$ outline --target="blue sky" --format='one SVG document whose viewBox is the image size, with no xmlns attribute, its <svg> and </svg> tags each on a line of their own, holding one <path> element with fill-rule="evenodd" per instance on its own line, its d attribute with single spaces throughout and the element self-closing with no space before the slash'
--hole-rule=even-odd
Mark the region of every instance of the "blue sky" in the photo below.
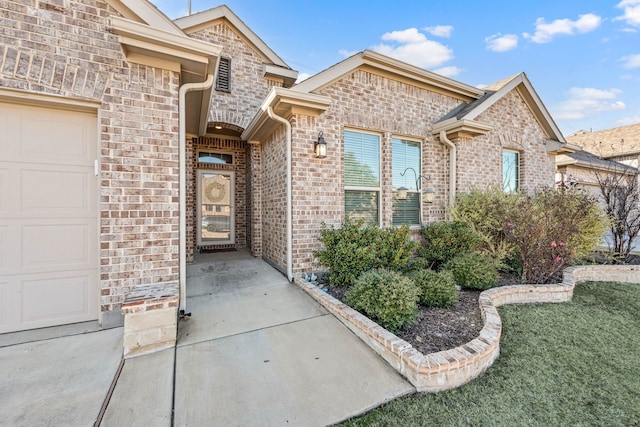
<svg viewBox="0 0 640 427">
<path fill-rule="evenodd" d="M 583 128 L 598 130 L 640 122 L 640 0 L 539 0 L 535 2 L 495 1 L 406 0 L 402 2 L 382 1 L 336 1 L 226 0 L 226 4 L 291 67 L 299 71 L 301 76 L 315 74 L 356 52 L 371 49 L 474 86 L 488 85 L 524 70 L 565 136 Z M 153 0 L 154 4 L 172 19 L 187 14 L 188 0 Z M 210 0 L 191 0 L 192 14 L 220 5 Z"/>
</svg>

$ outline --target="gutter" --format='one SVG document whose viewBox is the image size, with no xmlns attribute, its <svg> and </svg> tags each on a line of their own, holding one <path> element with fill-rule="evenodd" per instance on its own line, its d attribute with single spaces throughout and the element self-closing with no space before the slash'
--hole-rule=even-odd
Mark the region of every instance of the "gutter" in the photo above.
<svg viewBox="0 0 640 427">
<path fill-rule="evenodd" d="M 456 175 L 457 163 L 457 150 L 455 144 L 447 138 L 446 131 L 441 130 L 439 136 L 441 142 L 448 146 L 450 153 L 450 180 L 449 184 L 450 188 L 449 195 L 449 206 L 451 207 L 455 204 L 456 192 Z"/>
<path fill-rule="evenodd" d="M 292 147 L 292 138 L 291 123 L 284 118 L 275 114 L 271 106 L 268 106 L 267 111 L 270 118 L 285 125 L 286 131 L 286 138 L 287 152 L 286 156 L 287 170 L 286 177 L 287 175 L 286 190 L 287 196 L 286 210 L 287 232 L 286 252 L 287 272 L 287 277 L 289 281 L 293 281 L 292 256 L 292 186 L 291 169 Z"/>
<path fill-rule="evenodd" d="M 180 297 L 179 310 L 184 312 L 186 305 L 186 102 L 186 94 L 191 91 L 208 89 L 214 84 L 214 74 L 210 73 L 204 82 L 186 83 L 181 86 L 179 92 L 179 287 Z"/>
</svg>

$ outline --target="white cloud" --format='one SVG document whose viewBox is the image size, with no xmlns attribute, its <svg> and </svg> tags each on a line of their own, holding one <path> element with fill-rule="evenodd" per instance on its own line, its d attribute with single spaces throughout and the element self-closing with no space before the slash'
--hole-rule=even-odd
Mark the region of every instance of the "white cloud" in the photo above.
<svg viewBox="0 0 640 427">
<path fill-rule="evenodd" d="M 505 52 L 513 49 L 517 47 L 518 41 L 518 36 L 514 34 L 508 34 L 502 35 L 501 33 L 497 33 L 493 35 L 485 38 L 485 42 L 489 50 L 496 52 Z"/>
<path fill-rule="evenodd" d="M 432 71 L 438 74 L 442 75 L 446 77 L 451 77 L 455 76 L 459 74 L 463 71 L 462 69 L 456 66 L 446 66 L 434 70 Z"/>
<path fill-rule="evenodd" d="M 612 89 L 606 90 L 591 88 L 581 88 L 573 87 L 567 93 L 568 99 L 560 103 L 554 110 L 554 117 L 560 120 L 574 120 L 587 118 L 604 112 L 622 110 L 626 108 L 624 102 L 614 100 L 623 92 L 618 89 Z"/>
<path fill-rule="evenodd" d="M 307 73 L 300 73 L 298 76 L 297 81 L 296 79 L 296 84 L 301 82 L 311 77 L 311 74 Z"/>
<path fill-rule="evenodd" d="M 628 25 L 640 27 L 640 0 L 623 0 L 615 6 L 624 10 L 624 15 L 614 18 L 614 22 L 620 20 L 625 21 Z"/>
<path fill-rule="evenodd" d="M 338 53 L 346 58 L 350 57 L 359 52 L 357 51 L 351 51 L 344 49 L 340 49 L 338 52 Z"/>
<path fill-rule="evenodd" d="M 628 55 L 621 58 L 620 61 L 623 62 L 623 67 L 629 69 L 640 68 L 640 54 L 631 54 L 633 55 Z"/>
<path fill-rule="evenodd" d="M 538 18 L 535 24 L 536 30 L 534 34 L 522 33 L 525 38 L 536 43 L 546 43 L 551 42 L 556 35 L 572 35 L 576 33 L 584 33 L 592 31 L 601 24 L 602 20 L 599 16 L 590 13 L 583 15 L 579 15 L 578 19 L 574 21 L 566 18 L 554 20 L 553 22 L 547 23 L 544 18 Z"/>
<path fill-rule="evenodd" d="M 635 124 L 640 123 L 640 115 L 634 115 L 636 116 L 632 116 L 621 118 L 614 123 L 618 126 L 623 126 Z"/>
<path fill-rule="evenodd" d="M 453 26 L 449 25 L 436 25 L 438 26 L 433 26 L 425 27 L 424 30 L 430 34 L 434 36 L 446 38 L 450 37 L 453 30 Z"/>
<path fill-rule="evenodd" d="M 383 34 L 382 40 L 390 43 L 384 43 L 371 47 L 374 51 L 423 68 L 431 68 L 440 66 L 454 57 L 452 50 L 446 46 L 438 42 L 429 39 L 415 28 L 398 31 L 394 31 Z"/>
</svg>

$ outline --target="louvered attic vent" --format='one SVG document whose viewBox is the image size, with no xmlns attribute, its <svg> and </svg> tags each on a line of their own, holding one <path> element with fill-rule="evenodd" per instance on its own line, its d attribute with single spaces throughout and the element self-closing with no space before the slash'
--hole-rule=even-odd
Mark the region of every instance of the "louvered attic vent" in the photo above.
<svg viewBox="0 0 640 427">
<path fill-rule="evenodd" d="M 218 74 L 216 82 L 216 90 L 226 92 L 230 92 L 231 66 L 231 59 L 227 58 L 221 57 L 219 63 Z"/>
</svg>

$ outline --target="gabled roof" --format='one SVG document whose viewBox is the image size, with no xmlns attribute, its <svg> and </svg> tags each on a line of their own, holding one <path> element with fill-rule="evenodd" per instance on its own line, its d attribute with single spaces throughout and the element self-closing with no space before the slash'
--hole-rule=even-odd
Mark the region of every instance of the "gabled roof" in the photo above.
<svg viewBox="0 0 640 427">
<path fill-rule="evenodd" d="M 419 86 L 428 86 L 430 90 L 438 92 L 469 102 L 482 96 L 484 91 L 474 87 L 389 57 L 369 50 L 365 50 L 356 54 L 329 68 L 295 85 L 292 89 L 299 92 L 317 92 L 357 69 L 374 70 L 379 73 L 392 74 L 395 79 L 404 80 Z"/>
<path fill-rule="evenodd" d="M 599 131 L 579 131 L 567 137 L 568 141 L 582 146 L 587 150 L 602 156 L 606 158 L 632 154 L 640 154 L 640 123 L 630 125 L 607 129 Z"/>
<path fill-rule="evenodd" d="M 177 19 L 173 22 L 182 30 L 189 35 L 201 29 L 213 25 L 216 21 L 224 19 L 236 29 L 238 34 L 262 57 L 265 62 L 265 75 L 272 75 L 282 78 L 285 82 L 285 86 L 290 86 L 295 83 L 298 73 L 290 68 L 264 41 L 258 36 L 232 11 L 225 4 L 211 9 Z"/>
<path fill-rule="evenodd" d="M 289 68 L 289 66 L 258 36 L 230 9 L 225 5 L 221 5 L 207 10 L 183 17 L 179 18 L 174 21 L 175 25 L 183 31 L 188 34 L 195 32 L 202 28 L 210 26 L 217 20 L 224 19 L 234 26 L 238 31 L 240 35 L 244 37 L 251 43 L 258 53 L 271 63 L 282 67 Z"/>
<path fill-rule="evenodd" d="M 159 30 L 171 33 L 183 35 L 183 32 L 163 13 L 153 4 L 146 0 L 105 0 L 110 5 L 125 18 L 139 23 L 144 24 Z"/>
<path fill-rule="evenodd" d="M 516 89 L 522 97 L 550 140 L 563 144 L 567 143 L 562 134 L 531 84 L 525 73 L 521 73 L 484 88 L 485 92 L 482 97 L 468 104 L 463 104 L 439 121 L 438 129 L 453 126 L 458 122 L 463 121 L 475 121 L 480 115 L 513 90 Z"/>
</svg>

